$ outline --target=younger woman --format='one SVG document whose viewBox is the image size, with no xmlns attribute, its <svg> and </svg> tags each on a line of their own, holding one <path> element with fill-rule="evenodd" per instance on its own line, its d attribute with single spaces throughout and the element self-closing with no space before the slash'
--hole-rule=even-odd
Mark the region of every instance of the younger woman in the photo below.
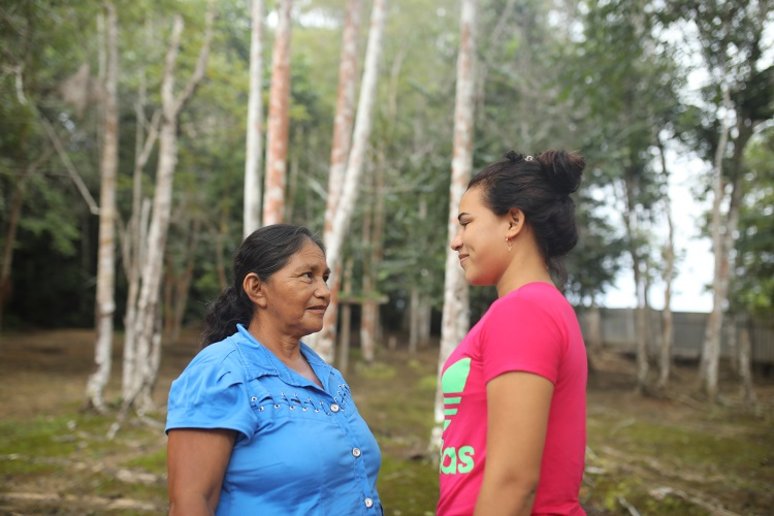
<svg viewBox="0 0 774 516">
<path fill-rule="evenodd" d="M 574 247 L 578 238 L 571 195 L 579 186 L 584 163 L 580 155 L 562 151 L 547 151 L 535 157 L 508 152 L 505 159 L 485 167 L 470 182 L 460 204 L 458 217 L 460 229 L 450 246 L 457 252 L 467 281 L 474 285 L 496 285 L 498 298 L 446 361 L 442 375 L 446 420 L 444 424 L 440 476 L 439 516 L 475 514 L 481 516 L 544 514 L 584 515 L 578 499 L 584 466 L 587 362 L 584 343 L 574 310 L 554 284 L 551 277 L 563 273 L 559 259 Z"/>
</svg>

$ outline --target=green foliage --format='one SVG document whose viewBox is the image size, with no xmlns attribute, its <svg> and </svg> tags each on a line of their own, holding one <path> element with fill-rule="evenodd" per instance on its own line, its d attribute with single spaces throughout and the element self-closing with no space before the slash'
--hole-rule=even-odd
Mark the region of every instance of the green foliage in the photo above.
<svg viewBox="0 0 774 516">
<path fill-rule="evenodd" d="M 727 67 L 733 101 L 750 124 L 772 117 L 772 68 L 753 64 L 763 55 L 759 35 L 765 20 L 755 14 L 762 3 L 753 2 L 732 10 L 729 2 L 674 0 L 661 3 L 589 0 L 576 5 L 528 1 L 487 0 L 479 7 L 478 68 L 474 146 L 474 171 L 512 149 L 533 153 L 551 147 L 581 150 L 588 162 L 582 189 L 576 197 L 581 240 L 569 257 L 567 292 L 581 305 L 599 298 L 625 263 L 624 251 L 659 265 L 658 204 L 665 190 L 655 151 L 658 140 L 681 143 L 707 160 L 713 156 L 718 134 L 719 68 Z M 51 122 L 92 195 L 97 199 L 100 136 L 97 87 L 100 52 L 97 18 L 101 4 L 11 0 L 4 4 L 0 35 L 4 66 L 0 74 L 0 222 L 6 228 L 15 187 L 30 165 L 43 156 L 39 168 L 26 179 L 13 271 L 12 315 L 25 323 L 92 325 L 97 222 L 74 186 L 40 123 L 43 116 Z M 400 326 L 414 287 L 440 312 L 443 297 L 456 66 L 459 31 L 459 3 L 451 0 L 398 0 L 389 3 L 371 142 L 360 197 L 345 252 L 355 260 L 356 292 L 372 253 L 359 234 L 379 198 L 384 204 L 383 258 L 377 272 L 376 290 L 390 298 L 382 308 L 384 319 Z M 226 265 L 240 240 L 250 33 L 249 4 L 239 0 L 217 1 L 218 14 L 206 77 L 182 113 L 167 264 L 179 272 L 192 253 L 195 266 L 186 321 L 195 322 L 221 286 L 216 251 L 220 247 Z M 330 0 L 299 3 L 292 38 L 291 118 L 288 164 L 288 220 L 321 231 L 327 187 L 344 4 Z M 160 84 L 173 16 L 180 13 L 186 21 L 177 69 L 177 90 L 184 85 L 196 61 L 203 32 L 205 0 L 118 1 L 120 61 L 119 229 L 129 220 L 137 131 L 147 134 L 147 123 L 160 105 Z M 763 198 L 746 206 L 740 220 L 740 266 L 753 281 L 740 287 L 739 302 L 762 311 L 770 304 L 765 215 Z M 672 34 L 695 34 L 710 66 L 710 80 L 700 99 L 681 96 L 690 67 L 679 53 L 686 45 Z M 84 108 L 65 100 L 60 87 L 85 64 L 89 66 Z M 273 35 L 270 23 L 264 25 L 264 113 L 267 109 Z M 471 298 L 474 321 L 495 297 L 491 289 L 473 289 Z M 154 149 L 143 173 L 142 196 L 152 197 L 157 155 Z M 365 49 L 370 8 L 366 2 L 361 13 L 360 71 Z M 641 230 L 625 235 L 621 213 L 635 212 Z M 121 320 L 126 281 L 118 268 L 117 321 Z M 749 165 L 748 184 L 764 179 L 760 165 Z M 38 288 L 40 271 L 46 271 L 47 297 Z M 189 252 L 190 228 L 196 228 L 197 245 Z M 377 171 L 383 176 L 383 186 L 376 184 Z"/>
<path fill-rule="evenodd" d="M 652 255 L 659 247 L 648 229 L 656 223 L 654 207 L 664 193 L 662 172 L 655 158 L 660 139 L 676 135 L 676 121 L 681 111 L 678 93 L 683 84 L 673 49 L 658 37 L 663 28 L 649 3 L 589 1 L 585 4 L 587 11 L 582 21 L 583 35 L 579 42 L 561 50 L 565 57 L 561 85 L 568 97 L 574 100 L 578 140 L 587 163 L 583 189 L 578 200 L 582 239 L 577 250 L 570 255 L 570 291 L 583 303 L 598 297 L 615 278 L 622 253 L 627 251 L 635 263 L 658 262 Z M 623 233 L 614 227 L 626 227 Z"/>
<path fill-rule="evenodd" d="M 732 290 L 732 301 L 738 309 L 745 310 L 757 315 L 770 314 L 774 308 L 774 212 L 774 165 L 774 131 L 770 128 L 759 135 L 747 149 L 746 158 L 746 172 L 743 178 L 744 188 L 749 190 L 740 211 L 738 238 L 736 244 L 736 265 Z"/>
</svg>

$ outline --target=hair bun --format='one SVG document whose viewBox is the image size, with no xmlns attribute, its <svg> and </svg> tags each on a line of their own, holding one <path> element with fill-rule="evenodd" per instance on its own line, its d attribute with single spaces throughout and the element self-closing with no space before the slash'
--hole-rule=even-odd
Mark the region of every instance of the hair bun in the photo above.
<svg viewBox="0 0 774 516">
<path fill-rule="evenodd" d="M 515 152 L 514 150 L 509 150 L 504 156 L 505 158 L 514 163 L 517 163 L 523 160 L 524 160 L 524 155 L 520 153 Z"/>
<path fill-rule="evenodd" d="M 537 158 L 544 170 L 547 179 L 556 192 L 568 195 L 576 191 L 579 187 L 581 182 L 582 172 L 585 167 L 585 160 L 579 153 L 560 150 L 547 150 L 539 155 Z"/>
</svg>

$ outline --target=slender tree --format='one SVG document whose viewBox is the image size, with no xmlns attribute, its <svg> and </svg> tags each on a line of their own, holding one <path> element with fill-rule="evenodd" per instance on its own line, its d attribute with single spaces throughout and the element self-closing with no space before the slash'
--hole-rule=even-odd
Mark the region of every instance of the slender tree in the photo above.
<svg viewBox="0 0 774 516">
<path fill-rule="evenodd" d="M 329 237 L 325 241 L 328 262 L 332 272 L 329 282 L 333 288 L 337 288 L 339 283 L 337 276 L 341 268 L 342 250 L 344 237 L 348 232 L 357 196 L 373 122 L 372 115 L 382 50 L 382 43 L 386 11 L 386 0 L 375 0 L 372 7 L 371 19 L 359 99 L 352 140 L 352 147 L 350 151 L 342 190 Z M 333 341 L 315 342 L 316 349 L 327 361 L 334 357 Z"/>
<path fill-rule="evenodd" d="M 706 85 L 700 90 L 702 103 L 695 108 L 704 115 L 692 127 L 695 147 L 711 165 L 712 203 L 708 230 L 711 236 L 714 262 L 712 287 L 713 305 L 707 323 L 699 368 L 701 388 L 710 400 L 718 400 L 718 373 L 724 312 L 727 308 L 732 254 L 735 247 L 737 222 L 745 191 L 743 180 L 745 150 L 757 128 L 772 117 L 772 97 L 771 78 L 774 68 L 763 59 L 764 28 L 771 11 L 769 1 L 751 2 L 740 4 L 723 0 L 672 0 L 665 5 L 668 20 L 691 26 L 695 30 L 684 32 L 691 35 L 693 47 L 699 50 L 702 66 L 707 76 Z"/>
<path fill-rule="evenodd" d="M 201 47 L 194 71 L 182 90 L 176 94 L 174 90 L 176 76 L 175 71 L 184 25 L 182 15 L 175 15 L 168 49 L 166 54 L 164 72 L 161 87 L 162 111 L 159 135 L 159 154 L 153 203 L 147 238 L 143 244 L 144 262 L 142 266 L 141 285 L 136 302 L 134 321 L 127 321 L 132 327 L 133 342 L 125 342 L 125 346 L 134 346 L 134 364 L 125 364 L 133 369 L 129 384 L 124 386 L 122 409 L 118 422 L 124 419 L 129 408 L 135 407 L 141 416 L 153 406 L 150 396 L 159 365 L 161 340 L 159 320 L 159 301 L 164 253 L 170 220 L 174 176 L 178 151 L 178 127 L 179 115 L 203 79 L 209 55 L 215 13 L 214 5 L 211 1 L 206 14 L 206 26 Z"/>
<path fill-rule="evenodd" d="M 262 42 L 264 9 L 262 0 L 252 0 L 251 18 L 250 73 L 247 128 L 246 133 L 246 153 L 244 187 L 243 228 L 243 237 L 247 237 L 251 232 L 260 226 L 261 181 L 260 177 L 262 148 L 261 144 L 262 122 L 262 81 L 263 55 Z"/>
<path fill-rule="evenodd" d="M 113 321 L 115 309 L 115 282 L 116 186 L 118 166 L 118 77 L 119 73 L 118 30 L 118 16 L 113 1 L 107 0 L 103 3 L 104 13 L 104 49 L 105 55 L 104 80 L 102 87 L 102 118 L 101 131 L 102 143 L 100 169 L 101 176 L 96 300 L 96 332 L 95 355 L 96 370 L 90 377 L 87 384 L 87 394 L 90 405 L 100 412 L 105 412 L 104 391 L 110 377 L 113 336 Z"/>
<path fill-rule="evenodd" d="M 375 164 L 373 188 L 371 195 L 373 202 L 369 211 L 368 232 L 369 239 L 363 239 L 367 244 L 364 250 L 363 285 L 363 297 L 361 316 L 361 349 L 363 358 L 368 362 L 374 360 L 376 344 L 380 334 L 379 314 L 380 298 L 378 291 L 378 271 L 383 258 L 383 241 L 385 214 L 384 205 L 384 183 L 385 169 L 383 153 L 379 152 L 379 156 L 376 160 Z"/>
<path fill-rule="evenodd" d="M 272 60 L 272 69 L 267 128 L 267 146 L 265 189 L 263 204 L 263 224 L 268 225 L 284 221 L 286 176 L 288 152 L 290 85 L 290 70 L 291 20 L 292 0 L 279 0 L 277 7 L 278 21 L 276 26 Z"/>
<path fill-rule="evenodd" d="M 0 269 L 0 329 L 2 329 L 2 323 L 6 302 L 11 295 L 11 272 L 18 229 L 28 182 L 32 176 L 36 174 L 44 163 L 49 160 L 53 151 L 52 147 L 46 146 L 43 151 L 36 159 L 25 166 L 20 176 L 14 184 L 8 211 L 8 220 L 5 226 Z"/>
<path fill-rule="evenodd" d="M 343 29 L 339 68 L 337 100 L 334 118 L 333 140 L 331 151 L 328 186 L 324 219 L 323 240 L 330 243 L 334 230 L 334 219 L 339 203 L 350 147 L 355 102 L 358 48 L 357 44 L 361 18 L 362 0 L 349 0 Z M 331 301 L 324 316 L 323 327 L 313 340 L 314 346 L 328 357 L 332 357 L 337 331 L 338 298 L 339 284 L 331 282 Z M 333 280 L 341 276 L 337 270 Z"/>
<path fill-rule="evenodd" d="M 443 394 L 440 381 L 442 368 L 447 358 L 469 329 L 468 289 L 455 252 L 448 248 L 457 231 L 457 213 L 459 204 L 470 177 L 472 168 L 472 155 L 474 124 L 474 109 L 477 4 L 475 0 L 462 0 L 460 26 L 460 42 L 457 64 L 457 80 L 454 119 L 453 157 L 451 165 L 451 175 L 449 201 L 447 251 L 445 272 L 444 299 L 441 340 L 438 364 L 438 381 L 435 399 L 435 425 L 433 429 L 430 446 L 432 452 L 440 449 L 443 420 Z"/>
<path fill-rule="evenodd" d="M 668 190 L 662 198 L 667 226 L 667 239 L 663 246 L 662 256 L 664 263 L 663 276 L 664 286 L 664 304 L 662 312 L 662 329 L 659 359 L 659 374 L 658 387 L 662 389 L 666 388 L 669 380 L 672 360 L 672 351 L 674 338 L 673 319 L 671 304 L 675 264 L 674 235 L 674 228 L 671 210 L 671 200 Z M 667 190 L 669 186 L 669 170 L 666 163 L 666 156 L 664 145 L 659 141 L 658 149 L 662 172 Z"/>
</svg>

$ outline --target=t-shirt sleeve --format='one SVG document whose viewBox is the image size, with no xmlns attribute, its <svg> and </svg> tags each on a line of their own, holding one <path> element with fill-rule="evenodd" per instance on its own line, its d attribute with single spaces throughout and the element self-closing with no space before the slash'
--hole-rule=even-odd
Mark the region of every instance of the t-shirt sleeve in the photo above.
<svg viewBox="0 0 774 516">
<path fill-rule="evenodd" d="M 516 297 L 511 299 L 504 299 L 490 308 L 481 336 L 481 350 L 484 378 L 486 382 L 506 372 L 522 371 L 537 374 L 556 384 L 560 361 L 564 350 L 564 340 L 557 322 L 544 307 L 532 300 Z"/>
<path fill-rule="evenodd" d="M 166 431 L 182 428 L 209 429 L 226 429 L 238 431 L 245 438 L 251 438 L 255 424 L 251 404 L 241 376 L 238 361 L 232 356 L 206 353 L 207 349 L 195 358 L 177 379 L 173 381 L 169 392 Z"/>
</svg>

